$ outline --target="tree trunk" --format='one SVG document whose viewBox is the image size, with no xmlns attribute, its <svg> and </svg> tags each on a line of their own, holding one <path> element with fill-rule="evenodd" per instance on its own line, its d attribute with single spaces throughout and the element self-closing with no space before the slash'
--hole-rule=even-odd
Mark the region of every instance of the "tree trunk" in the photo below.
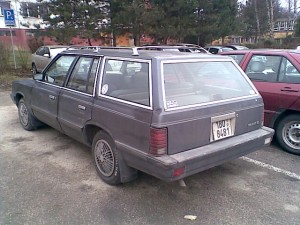
<svg viewBox="0 0 300 225">
<path fill-rule="evenodd" d="M 271 39 L 274 40 L 274 0 L 271 0 L 270 5 L 270 11 L 271 9 L 270 14 L 270 27 Z"/>
<path fill-rule="evenodd" d="M 292 0 L 288 0 L 288 18 L 286 30 L 286 39 L 288 36 L 289 31 L 290 19 L 290 14 L 292 10 Z"/>
<path fill-rule="evenodd" d="M 257 29 L 257 39 L 259 42 L 261 34 L 260 23 L 258 13 L 257 4 L 257 0 L 254 0 L 254 6 L 255 14 Z"/>
<path fill-rule="evenodd" d="M 274 18 L 273 14 L 274 8 L 273 0 L 266 0 L 266 3 L 268 15 L 269 32 L 269 37 L 272 41 L 274 38 L 274 27 L 273 16 Z"/>
<path fill-rule="evenodd" d="M 92 46 L 91 39 L 89 37 L 87 39 L 89 47 L 90 46 Z"/>
</svg>

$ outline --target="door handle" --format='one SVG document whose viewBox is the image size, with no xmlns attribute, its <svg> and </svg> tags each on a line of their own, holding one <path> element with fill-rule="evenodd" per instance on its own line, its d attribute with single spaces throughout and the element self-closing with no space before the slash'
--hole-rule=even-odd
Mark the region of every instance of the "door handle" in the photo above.
<svg viewBox="0 0 300 225">
<path fill-rule="evenodd" d="M 81 105 L 78 105 L 78 109 L 82 110 L 86 110 L 86 107 Z"/>
<path fill-rule="evenodd" d="M 299 92 L 299 90 L 298 89 L 284 88 L 282 89 L 281 90 L 281 91 L 288 92 Z"/>
<path fill-rule="evenodd" d="M 49 97 L 51 100 L 55 100 L 57 98 L 55 96 L 51 95 L 49 95 Z"/>
</svg>

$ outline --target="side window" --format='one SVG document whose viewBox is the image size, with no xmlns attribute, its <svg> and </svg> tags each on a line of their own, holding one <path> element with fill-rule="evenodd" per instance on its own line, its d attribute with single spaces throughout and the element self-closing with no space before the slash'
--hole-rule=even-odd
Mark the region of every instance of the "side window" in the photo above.
<svg viewBox="0 0 300 225">
<path fill-rule="evenodd" d="M 50 51 L 48 47 L 45 47 L 44 50 L 43 55 L 46 54 L 50 55 Z"/>
<path fill-rule="evenodd" d="M 40 47 L 36 52 L 36 54 L 42 56 L 44 53 L 44 47 Z"/>
<path fill-rule="evenodd" d="M 105 65 L 105 71 L 109 72 L 110 71 L 116 72 L 120 72 L 123 64 L 123 61 L 119 60 L 108 60 L 106 64 Z"/>
<path fill-rule="evenodd" d="M 239 54 L 233 54 L 229 55 L 226 55 L 232 57 L 234 59 L 237 64 L 241 64 L 240 63 L 242 60 L 244 56 L 245 55 Z"/>
<path fill-rule="evenodd" d="M 99 59 L 94 59 L 92 64 L 91 71 L 89 75 L 88 82 L 88 87 L 87 92 L 90 94 L 92 94 L 94 90 L 95 80 L 96 75 L 99 61 Z"/>
<path fill-rule="evenodd" d="M 282 58 L 281 56 L 277 56 L 259 55 L 253 55 L 247 66 L 246 71 L 246 73 L 250 79 L 254 80 L 270 82 L 275 82 L 278 80 L 279 68 L 280 63 Z"/>
<path fill-rule="evenodd" d="M 59 86 L 63 86 L 64 82 L 65 79 L 72 64 L 76 57 L 75 56 L 70 56 L 66 55 L 59 57 L 56 61 L 51 64 L 51 65 L 44 74 L 44 78 L 45 82 L 46 82 L 58 85 Z"/>
<path fill-rule="evenodd" d="M 99 60 L 98 58 L 80 58 L 77 63 L 73 71 L 67 84 L 67 87 L 78 91 L 85 92 L 89 94 L 93 94 L 94 90 L 95 80 L 98 66 Z"/>
<path fill-rule="evenodd" d="M 211 52 L 213 54 L 217 54 L 218 53 L 218 49 L 216 48 L 209 48 L 209 52 Z"/>
<path fill-rule="evenodd" d="M 279 82 L 290 83 L 300 83 L 300 74 L 296 67 L 288 60 L 289 59 L 284 58 L 283 59 L 280 66 Z"/>
<path fill-rule="evenodd" d="M 112 97 L 143 105 L 150 106 L 150 101 L 149 78 L 149 64 L 145 62 L 138 62 L 114 60 L 107 60 L 105 63 L 104 73 L 102 81 L 101 94 Z M 122 64 L 119 70 L 115 71 L 111 67 L 115 68 L 119 66 L 110 66 L 113 65 L 117 65 L 121 62 Z"/>
</svg>

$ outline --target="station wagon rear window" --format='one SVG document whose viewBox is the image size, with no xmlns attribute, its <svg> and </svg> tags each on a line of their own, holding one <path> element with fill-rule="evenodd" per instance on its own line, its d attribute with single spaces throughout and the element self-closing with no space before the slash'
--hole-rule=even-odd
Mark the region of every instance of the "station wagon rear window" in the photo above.
<svg viewBox="0 0 300 225">
<path fill-rule="evenodd" d="M 233 99 L 257 94 L 255 89 L 253 87 L 236 66 L 230 61 L 215 61 L 211 62 L 207 61 L 188 62 L 164 62 L 162 68 L 164 84 L 166 109 L 194 105 L 203 104 L 218 101 Z"/>
</svg>

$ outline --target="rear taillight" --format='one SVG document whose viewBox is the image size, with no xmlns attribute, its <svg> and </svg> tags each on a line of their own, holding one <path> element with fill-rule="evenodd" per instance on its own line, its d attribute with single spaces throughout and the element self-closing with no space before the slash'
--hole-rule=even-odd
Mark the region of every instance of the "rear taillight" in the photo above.
<svg viewBox="0 0 300 225">
<path fill-rule="evenodd" d="M 167 154 L 167 128 L 150 128 L 150 153 L 156 156 L 159 156 Z"/>
</svg>

